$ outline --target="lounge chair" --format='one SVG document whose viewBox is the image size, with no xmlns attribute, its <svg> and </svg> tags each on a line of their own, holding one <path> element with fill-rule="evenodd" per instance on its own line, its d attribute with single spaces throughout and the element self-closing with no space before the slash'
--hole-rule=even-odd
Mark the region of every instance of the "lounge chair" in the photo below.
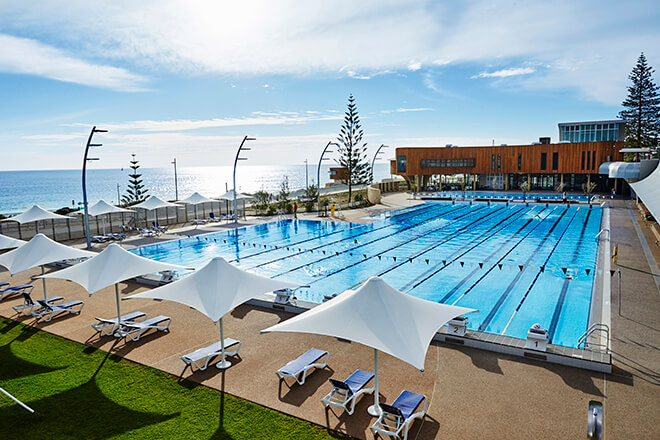
<svg viewBox="0 0 660 440">
<path fill-rule="evenodd" d="M 213 212 L 209 212 L 209 216 L 208 221 L 211 222 L 220 222 L 221 220 L 216 217 L 215 216 Z"/>
<path fill-rule="evenodd" d="M 415 418 L 423 418 L 426 413 L 428 402 L 426 396 L 408 391 L 404 390 L 391 405 L 380 403 L 381 414 L 377 421 L 370 427 L 372 432 L 395 437 L 401 440 L 407 440 L 408 433 L 410 426 Z M 417 411 L 422 403 L 425 402 L 422 411 Z M 403 430 L 403 436 L 400 435 Z"/>
<path fill-rule="evenodd" d="M 151 229 L 146 228 L 143 228 L 139 229 L 139 235 L 143 237 L 151 237 L 156 236 L 159 234 L 158 232 Z"/>
<path fill-rule="evenodd" d="M 280 378 L 282 380 L 287 377 L 294 378 L 298 384 L 303 385 L 308 371 L 313 368 L 325 368 L 328 362 L 329 352 L 313 348 L 312 348 L 294 360 L 289 362 L 283 367 L 279 369 L 276 373 Z M 325 361 L 321 362 L 319 361 L 325 356 Z"/>
<path fill-rule="evenodd" d="M 330 393 L 321 400 L 326 409 L 329 405 L 343 407 L 349 415 L 353 414 L 357 402 L 363 394 L 371 394 L 375 391 L 373 387 L 367 389 L 367 386 L 374 377 L 374 373 L 358 369 L 348 377 L 345 381 L 341 381 L 334 379 L 328 379 L 333 387 Z"/>
<path fill-rule="evenodd" d="M 40 306 L 40 308 L 33 310 L 31 314 L 38 319 L 42 319 L 47 322 L 50 322 L 56 314 L 65 313 L 79 314 L 84 306 L 84 302 L 76 300 L 58 304 L 44 300 L 38 300 L 37 302 Z"/>
<path fill-rule="evenodd" d="M 10 283 L 0 283 L 0 301 L 6 296 L 14 294 L 23 294 L 23 292 L 27 290 L 27 291 L 31 292 L 34 286 L 27 284 L 29 285 L 10 286 Z"/>
<path fill-rule="evenodd" d="M 109 238 L 103 235 L 94 235 L 90 236 L 91 239 L 92 240 L 98 243 L 104 243 L 110 240 L 109 239 Z"/>
<path fill-rule="evenodd" d="M 139 340 L 143 333 L 151 329 L 163 331 L 168 331 L 173 318 L 162 315 L 159 316 L 139 322 L 132 321 L 122 322 L 121 326 L 122 327 L 115 332 L 115 337 L 128 337 L 134 341 Z M 167 321 L 167 325 L 161 324 Z"/>
<path fill-rule="evenodd" d="M 208 366 L 209 363 L 214 357 L 221 356 L 222 353 L 220 341 L 205 347 L 197 350 L 189 354 L 182 356 L 181 359 L 192 369 L 194 364 L 199 370 L 205 370 Z M 241 342 L 230 338 L 225 338 L 224 341 L 225 356 L 237 356 L 241 346 Z M 199 363 L 203 361 L 203 365 Z"/>
<path fill-rule="evenodd" d="M 199 225 L 203 225 L 207 224 L 208 221 L 205 219 L 201 219 L 195 218 L 190 220 L 190 224 L 197 226 Z"/>
<path fill-rule="evenodd" d="M 23 288 L 22 293 L 24 300 L 23 304 L 12 306 L 12 309 L 17 313 L 21 313 L 24 315 L 28 316 L 32 315 L 32 311 L 37 307 L 38 307 L 38 303 L 34 302 L 31 297 L 31 294 L 33 287 L 32 285 L 24 285 L 22 286 L 18 286 L 15 288 Z M 49 303 L 63 300 L 64 298 L 61 296 L 52 296 L 54 297 L 49 297 L 44 300 Z"/>
<path fill-rule="evenodd" d="M 105 319 L 96 317 L 97 323 L 91 325 L 96 331 L 104 334 L 110 336 L 118 329 L 118 322 L 117 318 Z M 134 322 L 140 319 L 146 319 L 147 315 L 146 313 L 140 311 L 136 311 L 121 316 L 121 322 L 127 322 L 129 321 Z"/>
<path fill-rule="evenodd" d="M 114 240 L 120 241 L 126 238 L 127 237 L 126 234 L 120 233 L 110 233 L 106 235 Z"/>
<path fill-rule="evenodd" d="M 157 222 L 153 221 L 152 224 L 152 230 L 158 231 L 160 233 L 164 233 L 167 231 L 167 227 L 165 226 L 160 226 Z"/>
</svg>

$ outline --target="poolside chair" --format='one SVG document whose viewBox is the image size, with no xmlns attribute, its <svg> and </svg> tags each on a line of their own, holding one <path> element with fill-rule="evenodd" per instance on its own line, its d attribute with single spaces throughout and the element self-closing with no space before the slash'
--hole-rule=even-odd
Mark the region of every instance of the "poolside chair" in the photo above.
<svg viewBox="0 0 660 440">
<path fill-rule="evenodd" d="M 159 316 L 139 322 L 132 321 L 122 322 L 121 326 L 122 327 L 115 332 L 115 337 L 128 337 L 134 341 L 139 340 L 143 333 L 151 329 L 158 331 L 169 331 L 169 327 L 173 318 L 162 315 Z M 162 324 L 167 321 L 166 325 Z"/>
<path fill-rule="evenodd" d="M 215 216 L 213 212 L 209 212 L 209 216 L 208 221 L 211 222 L 220 222 L 221 220 L 216 217 Z"/>
<path fill-rule="evenodd" d="M 91 237 L 90 235 L 90 239 L 98 243 L 104 243 L 108 241 L 109 239 L 109 238 L 103 235 L 92 235 Z"/>
<path fill-rule="evenodd" d="M 152 230 L 156 231 L 159 233 L 164 233 L 166 232 L 168 228 L 165 226 L 160 226 L 157 222 L 153 221 L 152 222 Z"/>
<path fill-rule="evenodd" d="M 38 303 L 34 302 L 31 297 L 31 293 L 33 289 L 33 285 L 25 285 L 21 286 L 16 286 L 16 288 L 24 288 L 21 292 L 24 298 L 24 303 L 11 307 L 17 313 L 21 313 L 24 315 L 28 316 L 32 315 L 32 311 L 37 307 L 38 307 Z M 52 296 L 54 297 L 49 297 L 44 300 L 48 303 L 58 301 L 65 299 L 61 296 Z"/>
<path fill-rule="evenodd" d="M 139 231 L 138 230 L 140 236 L 145 237 L 150 237 L 157 236 L 158 234 L 158 232 L 151 229 L 145 228 L 140 228 Z"/>
<path fill-rule="evenodd" d="M 195 225 L 195 226 L 207 224 L 208 221 L 205 219 L 201 219 L 195 218 L 190 220 L 190 224 Z"/>
<path fill-rule="evenodd" d="M 303 385 L 305 381 L 308 371 L 313 368 L 325 368 L 327 365 L 329 357 L 329 352 L 313 348 L 312 348 L 305 353 L 301 355 L 296 359 L 288 363 L 277 371 L 276 373 L 282 381 L 287 377 L 294 378 L 298 384 Z M 325 356 L 325 361 L 319 361 Z"/>
<path fill-rule="evenodd" d="M 110 233 L 105 236 L 109 237 L 114 240 L 120 241 L 126 238 L 127 237 L 126 234 L 120 233 Z"/>
<path fill-rule="evenodd" d="M 404 390 L 391 405 L 380 403 L 381 414 L 377 421 L 370 427 L 372 432 L 395 437 L 401 440 L 407 440 L 408 433 L 411 423 L 417 418 L 423 418 L 426 414 L 428 403 L 426 396 L 408 391 Z M 419 411 L 418 410 L 423 401 L 424 402 L 423 409 Z M 400 435 L 403 430 L 403 436 Z"/>
<path fill-rule="evenodd" d="M 31 314 L 38 319 L 42 319 L 46 322 L 50 322 L 57 314 L 64 313 L 79 314 L 84 306 L 84 302 L 76 300 L 58 304 L 54 302 L 49 302 L 45 300 L 38 300 L 37 303 L 41 306 L 37 309 L 33 309 Z"/>
<path fill-rule="evenodd" d="M 0 302 L 6 296 L 14 294 L 23 294 L 23 292 L 29 289 L 29 292 L 31 292 L 34 286 L 27 284 L 28 285 L 11 286 L 10 283 L 4 282 L 0 284 Z"/>
<path fill-rule="evenodd" d="M 98 332 L 110 336 L 118 329 L 118 322 L 117 318 L 105 319 L 96 317 L 97 323 L 91 325 Z M 121 316 L 121 322 L 136 321 L 141 318 L 146 320 L 147 314 L 140 311 L 136 311 Z"/>
<path fill-rule="evenodd" d="M 201 348 L 189 354 L 182 356 L 181 359 L 192 369 L 194 364 L 199 370 L 205 370 L 208 366 L 210 361 L 214 358 L 222 354 L 221 342 L 217 342 L 206 347 Z M 241 342 L 230 338 L 225 338 L 224 341 L 225 356 L 237 356 L 241 346 Z"/>
<path fill-rule="evenodd" d="M 343 407 L 349 415 L 353 414 L 357 402 L 363 394 L 372 394 L 375 388 L 365 388 L 374 377 L 374 373 L 358 369 L 348 377 L 345 381 L 341 381 L 334 379 L 328 379 L 333 387 L 330 393 L 321 400 L 326 409 L 329 405 Z"/>
</svg>

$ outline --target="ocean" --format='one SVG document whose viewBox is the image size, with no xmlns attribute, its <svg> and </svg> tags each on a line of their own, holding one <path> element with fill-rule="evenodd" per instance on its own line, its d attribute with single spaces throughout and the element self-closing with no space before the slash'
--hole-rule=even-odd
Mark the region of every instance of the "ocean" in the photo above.
<svg viewBox="0 0 660 440">
<path fill-rule="evenodd" d="M 40 171 L 0 171 L 0 214 L 14 214 L 22 212 L 36 204 L 46 209 L 53 210 L 65 207 L 75 207 L 82 203 L 82 185 L 81 170 L 44 170 Z M 252 193 L 262 189 L 271 193 L 278 192 L 284 176 L 288 177 L 290 191 L 306 187 L 305 165 L 268 166 L 240 165 L 237 169 L 236 179 L 239 192 Z M 233 167 L 182 167 L 177 169 L 179 199 L 183 199 L 196 192 L 211 198 L 218 197 L 233 187 L 232 178 Z M 121 169 L 87 169 L 87 196 L 90 205 L 102 199 L 110 203 L 116 203 L 118 199 L 118 184 L 120 196 L 126 193 L 130 168 Z M 155 195 L 166 200 L 173 200 L 175 196 L 174 168 L 139 168 L 144 184 L 150 195 Z M 377 163 L 374 167 L 374 177 L 377 182 L 389 176 L 389 163 Z M 322 187 L 329 181 L 329 168 L 336 165 L 322 165 L 320 176 Z M 313 165 L 307 165 L 309 183 L 316 182 L 317 167 Z"/>
</svg>

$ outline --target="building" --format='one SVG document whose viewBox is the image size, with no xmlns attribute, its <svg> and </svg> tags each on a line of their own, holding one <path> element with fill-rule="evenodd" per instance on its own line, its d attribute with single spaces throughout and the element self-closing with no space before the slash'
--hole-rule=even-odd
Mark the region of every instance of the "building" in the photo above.
<svg viewBox="0 0 660 440">
<path fill-rule="evenodd" d="M 571 122 L 558 124 L 559 132 L 559 142 L 589 142 L 612 141 L 623 141 L 625 136 L 625 121 L 619 120 L 609 120 L 605 121 Z"/>
</svg>

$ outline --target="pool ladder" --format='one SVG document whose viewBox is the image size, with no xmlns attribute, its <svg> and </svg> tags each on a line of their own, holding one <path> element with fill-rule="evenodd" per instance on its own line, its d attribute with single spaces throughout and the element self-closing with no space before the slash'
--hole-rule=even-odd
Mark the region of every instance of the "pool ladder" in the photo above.
<svg viewBox="0 0 660 440">
<path fill-rule="evenodd" d="M 582 345 L 584 349 L 595 347 L 597 350 L 602 351 L 606 353 L 609 352 L 610 340 L 610 330 L 608 325 L 601 323 L 592 324 L 586 332 L 582 334 L 578 341 L 577 348 L 580 349 Z M 591 336 L 597 332 L 606 334 L 606 342 L 605 344 L 593 342 L 588 341 Z"/>
<path fill-rule="evenodd" d="M 595 236 L 595 239 L 597 242 L 600 236 L 603 232 L 607 231 L 608 235 L 608 239 L 609 238 L 610 230 L 607 228 L 602 228 L 599 233 Z"/>
</svg>

